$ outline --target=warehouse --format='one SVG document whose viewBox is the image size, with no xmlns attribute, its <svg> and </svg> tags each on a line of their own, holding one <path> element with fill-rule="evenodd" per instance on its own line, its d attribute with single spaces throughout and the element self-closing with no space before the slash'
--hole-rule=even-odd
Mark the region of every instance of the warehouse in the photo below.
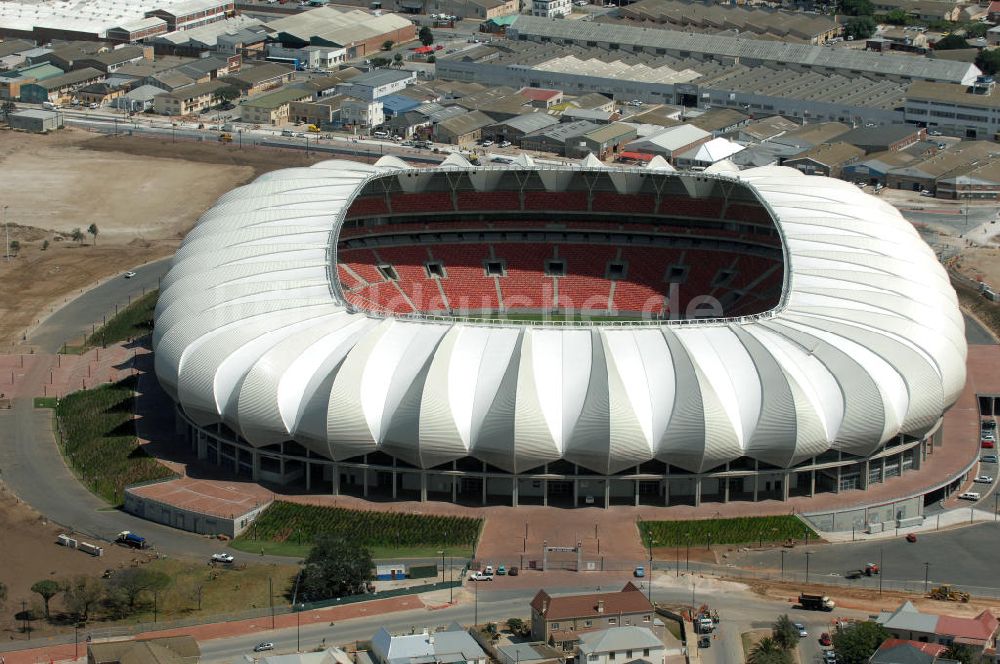
<svg viewBox="0 0 1000 664">
<path fill-rule="evenodd" d="M 163 19 L 167 23 L 168 31 L 186 30 L 224 19 L 234 13 L 235 7 L 233 0 L 187 0 L 167 7 L 146 12 L 146 17 L 155 17 Z"/>
<path fill-rule="evenodd" d="M 991 139 L 996 134 L 1000 120 L 1000 93 L 996 93 L 996 85 L 992 77 L 983 77 L 971 86 L 949 83 L 915 82 L 908 88 L 904 109 L 906 121 L 951 135 L 971 139 Z"/>
<path fill-rule="evenodd" d="M 348 59 L 380 53 L 383 42 L 405 43 L 416 39 L 416 26 L 410 21 L 395 14 L 387 13 L 377 16 L 357 9 L 347 10 L 322 7 L 268 22 L 268 28 L 274 31 L 276 39 L 287 47 L 297 48 L 311 45 L 346 47 Z"/>
<path fill-rule="evenodd" d="M 245 95 L 250 96 L 279 87 L 292 80 L 294 72 L 289 67 L 275 63 L 263 63 L 252 68 L 244 69 L 238 73 L 228 75 L 222 80 L 238 89 Z"/>
<path fill-rule="evenodd" d="M 60 112 L 29 109 L 13 113 L 9 117 L 9 124 L 12 129 L 26 131 L 36 133 L 45 133 L 49 131 L 59 129 L 63 127 L 63 119 Z"/>
<path fill-rule="evenodd" d="M 435 140 L 456 145 L 467 145 L 481 140 L 483 129 L 495 123 L 493 118 L 479 111 L 473 111 L 439 122 L 434 128 Z"/>
<path fill-rule="evenodd" d="M 408 71 L 378 69 L 371 72 L 357 75 L 337 86 L 337 93 L 371 101 L 387 95 L 400 92 L 409 84 L 416 80 L 416 72 Z"/>
<path fill-rule="evenodd" d="M 48 63 L 43 63 L 0 74 L 0 99 L 9 99 L 16 100 L 20 98 L 22 86 L 63 75 L 64 71 Z"/>
<path fill-rule="evenodd" d="M 602 160 L 611 159 L 620 151 L 625 144 L 637 137 L 636 128 L 623 123 L 612 123 L 588 131 L 566 143 L 565 156 L 571 158 L 582 158 L 591 154 Z"/>
<path fill-rule="evenodd" d="M 841 142 L 819 145 L 784 161 L 783 165 L 795 168 L 808 175 L 818 175 L 839 178 L 844 167 L 857 162 L 866 154 L 863 149 Z"/>
<path fill-rule="evenodd" d="M 518 144 L 525 135 L 559 124 L 559 119 L 544 113 L 529 113 L 496 123 L 487 130 L 495 140 L 505 140 Z"/>
<path fill-rule="evenodd" d="M 89 84 L 101 81 L 105 76 L 103 72 L 92 68 L 85 68 L 50 78 L 23 85 L 21 89 L 21 101 L 29 103 L 58 102 L 69 97 L 73 91 Z"/>
</svg>

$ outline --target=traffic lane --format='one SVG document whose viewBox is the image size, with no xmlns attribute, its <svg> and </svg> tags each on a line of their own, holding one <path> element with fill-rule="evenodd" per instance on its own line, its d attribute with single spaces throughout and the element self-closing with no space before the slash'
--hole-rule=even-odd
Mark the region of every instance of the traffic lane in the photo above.
<svg viewBox="0 0 1000 664">
<path fill-rule="evenodd" d="M 963 313 L 963 317 L 965 322 L 965 334 L 967 343 L 971 345 L 994 345 L 998 342 L 989 331 L 975 319 Z"/>
<path fill-rule="evenodd" d="M 988 554 L 995 548 L 995 523 L 982 523 L 965 527 L 939 532 L 920 532 L 916 543 L 908 543 L 903 535 L 886 540 L 873 540 L 861 542 L 810 546 L 810 580 L 821 583 L 824 577 L 845 578 L 850 571 L 864 568 L 867 562 L 882 562 L 882 578 L 886 582 L 923 584 L 926 561 L 929 565 L 929 581 L 937 583 L 950 583 L 973 587 L 995 587 L 995 571 Z M 778 549 L 764 552 L 748 552 L 733 562 L 739 567 L 766 569 L 772 572 L 781 568 L 781 558 Z M 801 578 L 805 570 L 804 546 L 786 552 L 784 567 L 790 578 Z M 867 577 L 862 576 L 850 585 L 878 590 L 878 576 Z"/>
<path fill-rule="evenodd" d="M 28 334 L 28 341 L 45 352 L 57 353 L 65 342 L 79 339 L 94 324 L 100 322 L 103 316 L 114 314 L 115 306 L 125 306 L 133 298 L 158 287 L 160 278 L 166 274 L 170 258 L 165 258 L 136 267 L 125 264 L 120 265 L 121 274 L 109 278 L 102 284 L 83 293 L 54 312 L 35 329 Z M 128 270 L 135 272 L 135 276 L 127 279 L 122 274 Z"/>
</svg>

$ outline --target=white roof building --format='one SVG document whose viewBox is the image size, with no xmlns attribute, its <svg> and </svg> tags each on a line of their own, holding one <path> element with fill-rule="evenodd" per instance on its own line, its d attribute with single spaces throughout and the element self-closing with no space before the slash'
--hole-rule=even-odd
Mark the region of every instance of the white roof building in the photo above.
<svg viewBox="0 0 1000 664">
<path fill-rule="evenodd" d="M 578 664 L 604 664 L 612 662 L 629 662 L 644 661 L 653 664 L 662 664 L 664 655 L 665 647 L 649 628 L 636 626 L 621 626 L 612 628 L 581 633 L 576 660 Z"/>
<path fill-rule="evenodd" d="M 455 664 L 487 664 L 487 655 L 469 633 L 457 625 L 452 625 L 447 631 L 435 632 L 425 632 L 418 634 L 392 636 L 383 626 L 371 640 L 371 651 L 376 664 L 412 664 L 416 662 Z"/>
<path fill-rule="evenodd" d="M 745 147 L 722 137 L 718 137 L 689 150 L 676 156 L 676 161 L 679 166 L 697 166 L 706 167 L 731 157 L 735 154 L 745 149 Z"/>
</svg>

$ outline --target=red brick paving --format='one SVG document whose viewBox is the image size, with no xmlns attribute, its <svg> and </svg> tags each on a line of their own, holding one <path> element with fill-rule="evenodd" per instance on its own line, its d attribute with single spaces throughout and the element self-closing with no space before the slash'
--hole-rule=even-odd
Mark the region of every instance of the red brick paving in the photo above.
<svg viewBox="0 0 1000 664">
<path fill-rule="evenodd" d="M 138 487 L 130 490 L 133 494 L 187 510 L 221 518 L 230 518 L 245 514 L 260 505 L 270 503 L 275 496 L 272 492 L 255 483 L 232 481 L 212 481 L 183 477 L 177 479 Z"/>
</svg>

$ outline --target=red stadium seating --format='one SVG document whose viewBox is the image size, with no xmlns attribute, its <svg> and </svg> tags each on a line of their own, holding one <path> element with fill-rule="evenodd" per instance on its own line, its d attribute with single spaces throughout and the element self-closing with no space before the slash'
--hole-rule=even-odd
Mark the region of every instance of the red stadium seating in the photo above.
<svg viewBox="0 0 1000 664">
<path fill-rule="evenodd" d="M 365 197 L 359 197 L 354 200 L 346 213 L 345 218 L 352 219 L 362 217 L 384 215 L 388 214 L 389 209 L 384 196 L 367 196 Z"/>
<path fill-rule="evenodd" d="M 397 194 L 391 198 L 391 210 L 393 214 L 430 213 L 453 212 L 453 207 L 451 194 L 447 192 L 426 192 L 417 194 Z"/>
<path fill-rule="evenodd" d="M 575 211 L 584 211 L 588 209 L 588 192 L 562 192 L 532 191 L 525 193 L 525 199 L 524 206 L 525 210 Z"/>
<path fill-rule="evenodd" d="M 721 218 L 724 201 L 720 199 L 694 199 L 687 197 L 680 197 L 666 196 L 661 199 L 659 207 L 658 214 L 665 216 L 677 216 L 708 219 L 717 219 Z"/>
<path fill-rule="evenodd" d="M 504 211 L 519 210 L 521 206 L 518 192 L 510 191 L 478 192 L 460 191 L 457 195 L 457 202 L 459 211 Z"/>
<path fill-rule="evenodd" d="M 655 210 L 656 203 L 653 194 L 621 194 L 610 192 L 596 192 L 593 198 L 592 207 L 593 211 L 610 212 L 629 214 L 652 214 Z"/>
</svg>

